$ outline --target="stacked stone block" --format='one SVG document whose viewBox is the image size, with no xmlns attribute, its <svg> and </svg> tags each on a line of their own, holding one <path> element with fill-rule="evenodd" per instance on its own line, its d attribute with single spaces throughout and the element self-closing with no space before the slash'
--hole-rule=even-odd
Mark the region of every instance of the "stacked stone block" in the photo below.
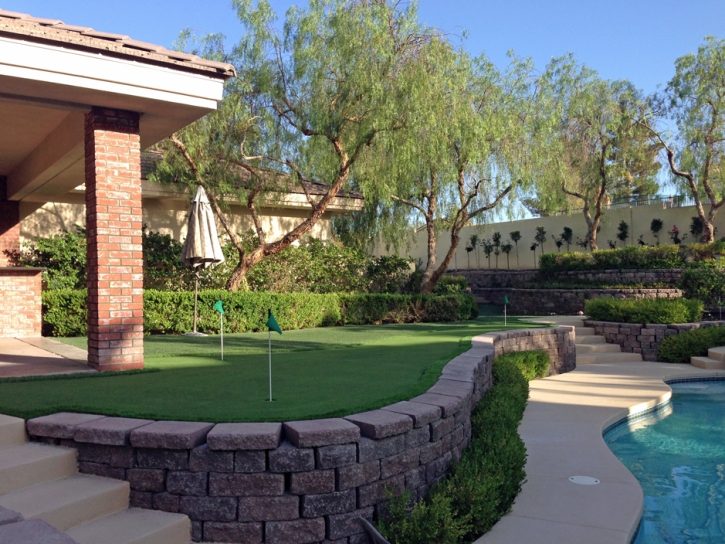
<svg viewBox="0 0 725 544">
<path fill-rule="evenodd" d="M 657 353 L 659 346 L 665 337 L 701 327 L 718 326 L 725 326 L 725 321 L 714 321 L 678 324 L 642 324 L 609 322 L 585 320 L 584 325 L 593 327 L 596 334 L 604 336 L 607 343 L 620 345 L 623 352 L 640 353 L 644 361 L 657 361 Z"/>
<path fill-rule="evenodd" d="M 131 485 L 131 505 L 137 507 L 184 513 L 192 520 L 193 540 L 207 542 L 289 544 L 323 543 L 358 544 L 371 542 L 359 519 L 374 520 L 384 515 L 389 492 L 397 495 L 406 490 L 415 498 L 425 497 L 431 485 L 445 477 L 453 461 L 458 460 L 471 440 L 471 411 L 491 386 L 491 365 L 495 353 L 541 345 L 546 336 L 552 344 L 561 343 L 551 369 L 555 374 L 567 366 L 561 362 L 574 338 L 568 327 L 552 329 L 530 330 L 516 338 L 521 340 L 498 348 L 515 337 L 476 337 L 472 349 L 447 363 L 437 384 L 422 395 L 378 409 L 341 418 L 275 423 L 213 423 L 154 421 L 84 414 L 60 413 L 27 421 L 28 433 L 33 439 L 78 449 L 80 472 L 125 480 Z"/>
</svg>

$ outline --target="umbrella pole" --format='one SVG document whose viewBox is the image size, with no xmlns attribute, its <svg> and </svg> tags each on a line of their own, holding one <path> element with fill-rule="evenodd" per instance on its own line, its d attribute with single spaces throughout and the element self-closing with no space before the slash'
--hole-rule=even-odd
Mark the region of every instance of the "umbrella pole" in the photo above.
<svg viewBox="0 0 725 544">
<path fill-rule="evenodd" d="M 270 396 L 269 401 L 272 402 L 272 363 L 271 340 L 271 328 L 268 332 L 269 352 L 269 390 Z"/>
<path fill-rule="evenodd" d="M 197 308 L 198 288 L 198 284 L 199 276 L 197 271 L 195 274 L 195 286 L 194 309 L 193 329 L 193 333 L 197 333 Z"/>
</svg>

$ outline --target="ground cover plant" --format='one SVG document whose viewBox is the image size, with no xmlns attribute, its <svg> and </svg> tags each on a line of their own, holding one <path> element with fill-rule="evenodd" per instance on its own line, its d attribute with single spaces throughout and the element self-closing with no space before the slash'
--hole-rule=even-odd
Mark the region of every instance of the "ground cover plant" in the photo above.
<svg viewBox="0 0 725 544">
<path fill-rule="evenodd" d="M 707 350 L 711 348 L 725 345 L 725 327 L 717 326 L 713 326 L 684 331 L 676 335 L 671 335 L 664 338 L 658 349 L 658 360 L 664 362 L 690 364 L 690 358 L 694 356 L 703 356 L 707 355 Z"/>
<path fill-rule="evenodd" d="M 229 333 L 262 331 L 266 329 L 267 312 L 271 308 L 283 330 L 342 325 L 427 322 L 453 322 L 477 317 L 477 306 L 472 296 L 463 294 L 433 295 L 345 294 L 243 292 L 231 293 L 225 290 L 199 292 L 198 312 L 199 318 L 197 329 L 201 332 L 217 334 L 220 330 L 219 314 L 212 307 L 220 299 L 225 310 L 225 331 Z M 182 334 L 191 330 L 193 321 L 194 294 L 190 292 L 177 292 L 144 290 L 144 331 L 148 334 Z M 82 336 L 86 334 L 86 290 L 43 291 L 44 326 L 48 334 L 55 336 Z"/>
<path fill-rule="evenodd" d="M 601 298 L 585 301 L 585 314 L 592 320 L 630 323 L 653 324 L 666 324 L 696 322 L 701 319 L 704 308 L 703 303 L 698 300 L 676 299 L 630 299 L 626 300 L 610 298 Z"/>
<path fill-rule="evenodd" d="M 443 366 L 458 354 L 469 349 L 471 336 L 504 329 L 499 316 L 466 322 L 343 327 L 287 331 L 273 338 L 273 373 L 275 402 L 267 402 L 268 384 L 267 333 L 225 335 L 225 361 L 219 360 L 219 337 L 203 338 L 152 336 L 145 340 L 146 371 L 138 373 L 92 374 L 21 380 L 0 380 L 0 413 L 27 418 L 62 411 L 72 411 L 145 418 L 198 421 L 278 421 L 337 416 L 376 408 L 420 394 L 435 383 Z M 509 328 L 530 328 L 534 325 L 509 319 Z M 86 339 L 76 338 L 67 342 L 83 347 Z"/>
<path fill-rule="evenodd" d="M 472 439 L 469 447 L 444 481 L 432 487 L 427 497 L 418 501 L 410 508 L 410 493 L 392 499 L 389 508 L 389 517 L 382 522 L 380 530 L 392 544 L 456 544 L 473 541 L 488 531 L 511 507 L 525 478 L 526 449 L 516 430 L 522 418 L 529 392 L 528 381 L 548 374 L 549 356 L 540 350 L 507 354 L 496 358 L 493 365 L 493 385 L 474 410 L 472 416 Z"/>
</svg>

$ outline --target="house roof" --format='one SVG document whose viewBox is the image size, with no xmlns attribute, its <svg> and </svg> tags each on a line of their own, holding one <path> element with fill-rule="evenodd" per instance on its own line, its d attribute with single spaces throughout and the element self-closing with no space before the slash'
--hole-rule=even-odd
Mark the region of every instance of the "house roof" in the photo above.
<svg viewBox="0 0 725 544">
<path fill-rule="evenodd" d="M 132 39 L 128 36 L 96 31 L 92 28 L 68 25 L 59 20 L 33 17 L 29 15 L 0 9 L 0 37 L 9 37 L 32 41 L 132 60 L 205 74 L 210 76 L 226 79 L 236 76 L 234 65 L 204 59 L 191 54 L 170 50 L 160 46 Z"/>
</svg>

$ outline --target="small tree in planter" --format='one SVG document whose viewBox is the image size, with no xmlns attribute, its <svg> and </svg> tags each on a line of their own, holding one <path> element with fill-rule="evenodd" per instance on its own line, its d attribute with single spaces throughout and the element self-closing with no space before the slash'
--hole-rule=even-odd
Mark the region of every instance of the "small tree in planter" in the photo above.
<svg viewBox="0 0 725 544">
<path fill-rule="evenodd" d="M 468 269 L 470 269 L 470 256 L 471 252 L 475 249 L 472 246 L 468 245 L 465 249 L 467 253 L 468 261 Z"/>
<path fill-rule="evenodd" d="M 623 219 L 618 226 L 618 230 L 617 237 L 624 245 L 626 248 L 626 241 L 629 236 L 629 226 Z"/>
<path fill-rule="evenodd" d="M 547 233 L 544 227 L 536 227 L 536 232 L 535 239 L 538 244 L 541 245 L 541 250 L 543 254 L 545 251 L 544 244 L 546 240 L 546 235 Z"/>
<path fill-rule="evenodd" d="M 564 243 L 564 241 L 561 236 L 557 238 L 553 235 L 552 234 L 552 238 L 557 248 L 557 252 L 560 252 L 560 250 Z"/>
<path fill-rule="evenodd" d="M 488 260 L 488 268 L 490 271 L 491 267 L 491 255 L 494 249 L 494 247 L 491 241 L 489 240 L 483 240 L 480 242 L 483 247 L 484 253 Z"/>
<path fill-rule="evenodd" d="M 520 231 L 516 230 L 517 231 L 511 231 L 509 235 L 512 242 L 515 244 L 517 260 L 517 268 L 520 269 L 519 255 L 518 250 L 518 241 L 522 240 L 521 239 L 521 236 Z"/>
<path fill-rule="evenodd" d="M 617 248 L 617 244 L 615 240 L 610 240 L 612 239 L 608 240 L 607 241 L 607 242 L 609 249 L 615 249 Z"/>
<path fill-rule="evenodd" d="M 573 237 L 573 233 L 572 229 L 568 227 L 564 227 L 563 231 L 560 236 L 561 240 L 563 240 L 567 245 L 567 252 L 570 251 L 570 245 L 572 242 Z"/>
<path fill-rule="evenodd" d="M 507 263 L 507 269 L 510 270 L 509 253 L 513 250 L 513 246 L 512 244 L 507 242 L 507 243 L 502 245 L 501 247 L 501 251 L 506 255 Z"/>
<path fill-rule="evenodd" d="M 475 250 L 476 254 L 476 260 L 477 268 L 480 269 L 479 255 L 479 251 L 478 249 L 481 243 L 481 242 L 477 234 L 472 234 L 474 235 L 471 235 L 469 240 L 470 242 L 470 246 Z"/>
<path fill-rule="evenodd" d="M 656 218 L 651 220 L 650 229 L 652 233 L 656 240 L 656 245 L 660 244 L 659 234 L 663 227 L 663 220 Z"/>
<path fill-rule="evenodd" d="M 648 245 L 643 239 L 644 234 L 643 236 L 643 234 L 639 236 L 638 241 L 638 245 L 643 246 L 648 246 Z"/>
<path fill-rule="evenodd" d="M 704 224 L 702 220 L 699 216 L 693 216 L 690 227 L 690 232 L 695 239 L 700 239 L 704 230 Z"/>
<path fill-rule="evenodd" d="M 534 252 L 534 260 L 535 270 L 537 267 L 536 254 L 536 250 L 539 245 L 538 243 L 532 243 L 531 247 L 530 245 L 530 250 Z"/>
<path fill-rule="evenodd" d="M 495 256 L 496 268 L 498 271 L 498 258 L 501 252 L 501 232 L 494 232 L 492 236 L 492 240 L 493 250 Z"/>
<path fill-rule="evenodd" d="M 678 245 L 682 244 L 687 237 L 687 233 L 680 239 L 680 232 L 677 226 L 673 225 L 672 229 L 667 232 L 674 245 Z"/>
</svg>

